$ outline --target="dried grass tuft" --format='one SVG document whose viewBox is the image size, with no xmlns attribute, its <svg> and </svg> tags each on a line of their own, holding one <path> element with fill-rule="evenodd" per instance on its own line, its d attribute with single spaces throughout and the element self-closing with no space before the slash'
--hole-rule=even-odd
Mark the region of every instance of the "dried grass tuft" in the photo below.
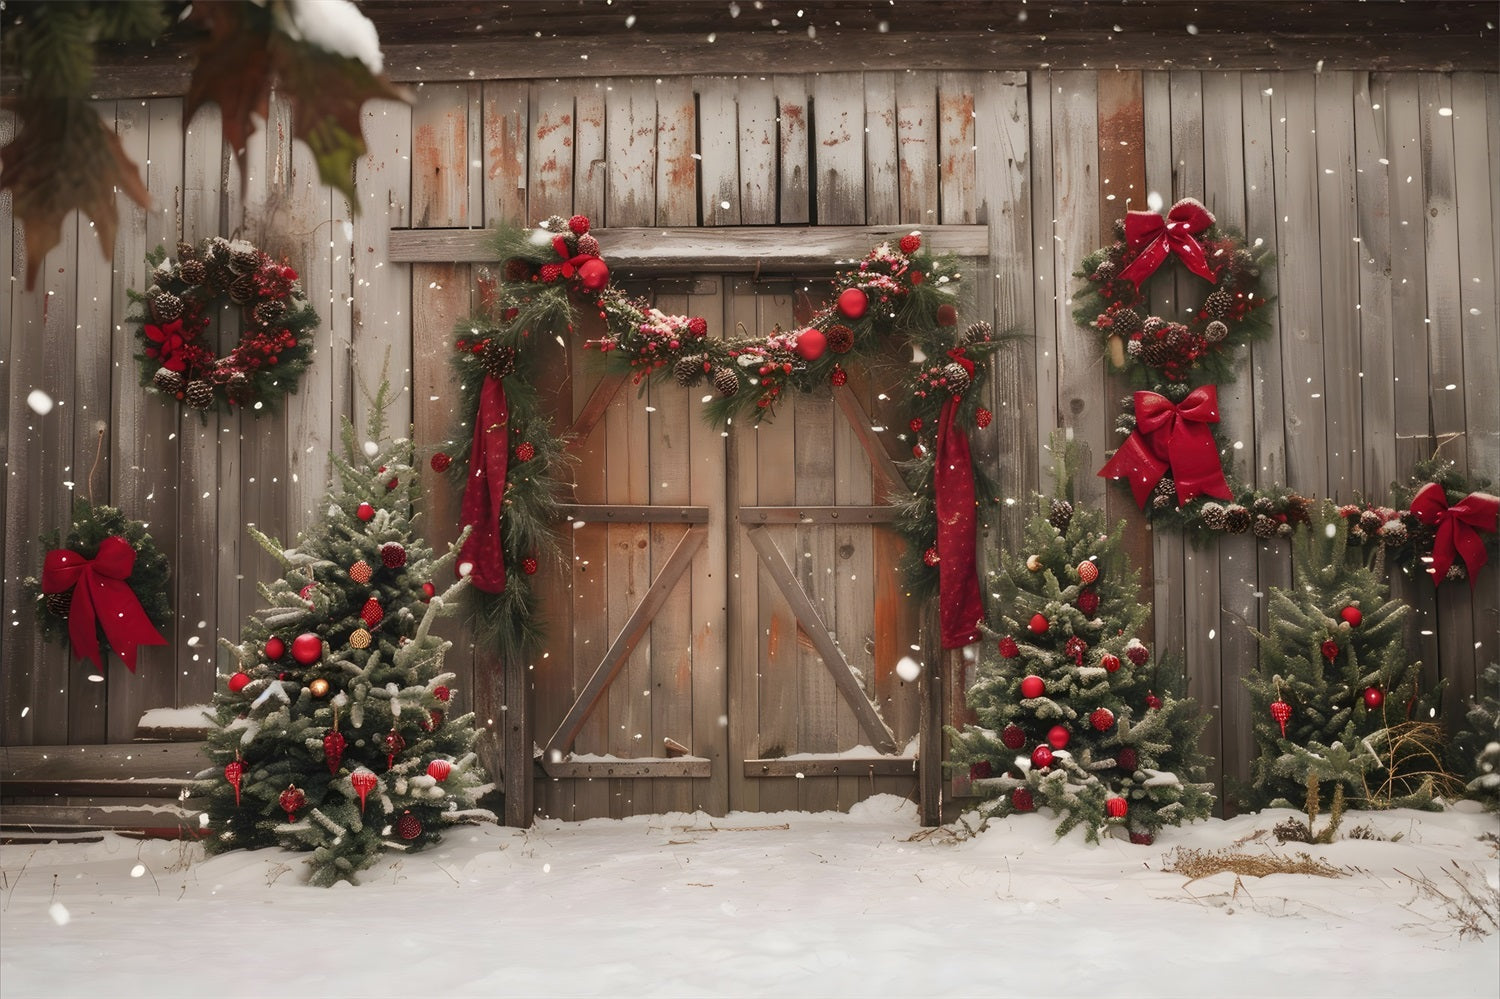
<svg viewBox="0 0 1500 999">
<path fill-rule="evenodd" d="M 1192 881 L 1228 871 L 1240 876 L 1264 877 L 1273 874 L 1291 873 L 1331 878 L 1343 877 L 1345 872 L 1304 852 L 1288 857 L 1272 854 L 1251 855 L 1224 849 L 1212 851 L 1178 847 L 1167 858 L 1163 871 L 1185 874 Z"/>
</svg>

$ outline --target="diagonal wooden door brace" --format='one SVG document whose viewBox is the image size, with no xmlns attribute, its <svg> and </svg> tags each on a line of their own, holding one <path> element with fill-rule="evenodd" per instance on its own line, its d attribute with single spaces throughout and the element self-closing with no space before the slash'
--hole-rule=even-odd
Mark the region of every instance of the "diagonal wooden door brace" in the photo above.
<svg viewBox="0 0 1500 999">
<path fill-rule="evenodd" d="M 707 526 L 696 525 L 688 529 L 606 653 L 602 661 L 547 744 L 542 759 L 544 769 L 570 751 L 573 742 L 609 685 L 629 658 L 653 619 L 663 606 L 675 585 L 691 564 L 694 556 L 707 539 Z"/>
<path fill-rule="evenodd" d="M 906 500 L 912 495 L 898 468 L 871 427 L 870 418 L 851 389 L 846 385 L 833 387 L 833 398 L 856 435 L 871 464 L 872 469 L 883 481 L 883 488 L 878 493 L 888 502 Z"/>
<path fill-rule="evenodd" d="M 894 736 L 864 692 L 857 677 L 831 636 L 811 600 L 799 585 L 783 556 L 763 525 L 748 528 L 746 533 L 777 586 L 787 600 L 795 616 L 832 676 L 841 694 L 852 709 L 876 749 L 885 753 L 897 753 Z"/>
<path fill-rule="evenodd" d="M 564 434 L 568 448 L 575 448 L 585 442 L 603 417 L 614 397 L 625 383 L 628 376 L 623 373 L 610 373 L 601 378 L 594 388 L 577 418 Z"/>
</svg>

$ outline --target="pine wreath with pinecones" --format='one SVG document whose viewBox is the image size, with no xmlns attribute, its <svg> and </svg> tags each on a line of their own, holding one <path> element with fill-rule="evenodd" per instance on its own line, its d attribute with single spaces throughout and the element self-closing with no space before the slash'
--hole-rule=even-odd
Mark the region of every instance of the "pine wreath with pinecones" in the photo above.
<svg viewBox="0 0 1500 999">
<path fill-rule="evenodd" d="M 1131 211 L 1115 224 L 1115 241 L 1085 256 L 1074 276 L 1085 283 L 1075 294 L 1074 321 L 1098 331 L 1113 369 L 1129 374 L 1139 385 L 1152 386 L 1163 382 L 1196 385 L 1231 381 L 1233 349 L 1268 334 L 1272 322 L 1260 282 L 1274 260 L 1267 249 L 1247 247 L 1242 239 L 1219 227 L 1215 218 L 1201 203 L 1188 197 L 1177 202 L 1164 217 L 1153 211 Z M 1209 288 L 1198 307 L 1171 317 L 1150 314 L 1148 286 L 1151 277 L 1165 272 L 1164 264 L 1175 257 L 1189 273 L 1203 278 Z"/>
<path fill-rule="evenodd" d="M 150 284 L 144 293 L 128 292 L 137 309 L 131 317 L 141 350 L 137 354 L 141 384 L 164 398 L 199 411 L 245 409 L 257 416 L 275 410 L 281 397 L 295 390 L 303 370 L 310 364 L 319 317 L 306 298 L 294 269 L 246 241 L 211 237 L 198 244 L 178 243 L 176 261 L 167 260 L 165 248 L 157 247 L 145 258 L 152 268 Z M 236 343 L 222 356 L 215 350 L 215 328 L 227 330 L 236 325 L 243 331 Z"/>
</svg>

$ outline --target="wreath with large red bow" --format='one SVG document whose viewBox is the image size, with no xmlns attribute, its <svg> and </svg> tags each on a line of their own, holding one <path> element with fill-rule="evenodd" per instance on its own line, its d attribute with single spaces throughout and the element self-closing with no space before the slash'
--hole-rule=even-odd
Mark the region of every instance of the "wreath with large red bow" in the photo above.
<svg viewBox="0 0 1500 999">
<path fill-rule="evenodd" d="M 1176 202 L 1164 217 L 1152 211 L 1131 211 L 1115 224 L 1115 242 L 1086 256 L 1074 276 L 1086 282 L 1075 296 L 1074 320 L 1099 332 L 1113 368 L 1129 373 L 1140 385 L 1224 383 L 1232 379 L 1232 349 L 1267 334 L 1270 328 L 1269 300 L 1260 293 L 1261 276 L 1273 261 L 1268 250 L 1247 248 L 1242 240 L 1219 228 L 1213 215 L 1200 202 L 1189 198 Z M 1148 280 L 1173 258 L 1210 287 L 1199 305 L 1166 316 L 1152 315 L 1146 305 Z M 1198 296 L 1188 293 L 1182 299 L 1194 302 Z"/>
<path fill-rule="evenodd" d="M 152 267 L 152 282 L 145 293 L 129 292 L 139 311 L 132 317 L 141 349 L 137 356 L 141 385 L 197 410 L 242 407 L 257 415 L 274 409 L 281 396 L 294 391 L 301 374 L 310 363 L 319 317 L 302 292 L 295 270 L 244 241 L 212 237 L 198 245 L 178 243 L 178 260 L 169 262 L 160 246 L 145 258 Z M 216 319 L 226 330 L 236 318 L 243 331 L 237 343 L 222 356 L 215 351 L 212 332 Z M 238 306 L 238 317 L 228 310 Z"/>
<path fill-rule="evenodd" d="M 23 583 L 31 597 L 43 637 L 53 640 L 68 640 L 75 655 L 92 662 L 100 673 L 111 650 L 117 653 L 131 671 L 135 671 L 138 646 L 167 644 L 159 631 L 169 626 L 172 616 L 169 597 L 169 564 L 142 522 L 127 518 L 112 506 L 94 506 L 81 497 L 76 500 L 73 523 L 65 538 L 56 530 L 40 539 L 46 554 L 41 577 L 28 577 Z"/>
</svg>

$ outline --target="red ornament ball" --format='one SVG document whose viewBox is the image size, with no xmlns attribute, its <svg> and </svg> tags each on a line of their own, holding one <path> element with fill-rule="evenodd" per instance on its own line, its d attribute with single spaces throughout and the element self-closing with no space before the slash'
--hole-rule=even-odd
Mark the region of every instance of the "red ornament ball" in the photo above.
<svg viewBox="0 0 1500 999">
<path fill-rule="evenodd" d="M 1070 733 L 1063 725 L 1055 725 L 1049 731 L 1047 735 L 1047 741 L 1053 750 L 1060 750 L 1066 748 L 1070 740 Z"/>
<path fill-rule="evenodd" d="M 908 256 L 917 252 L 921 247 L 921 239 L 918 233 L 913 232 L 902 237 L 899 242 L 899 247 L 902 253 Z"/>
<path fill-rule="evenodd" d="M 435 759 L 429 763 L 426 773 L 437 781 L 441 782 L 447 779 L 451 772 L 452 766 L 449 761 L 439 759 Z"/>
<path fill-rule="evenodd" d="M 1148 709 L 1157 710 L 1163 707 L 1163 700 L 1152 692 L 1148 692 L 1145 701 Z"/>
<path fill-rule="evenodd" d="M 848 379 L 847 372 L 840 367 L 835 367 L 830 376 L 830 381 L 833 386 L 837 387 L 845 385 Z"/>
<path fill-rule="evenodd" d="M 571 217 L 568 221 L 568 228 L 575 234 L 581 236 L 590 232 L 590 221 L 586 216 L 579 214 Z"/>
<path fill-rule="evenodd" d="M 969 779 L 972 781 L 990 778 L 992 775 L 992 766 L 989 760 L 982 760 L 971 764 L 969 772 Z"/>
<path fill-rule="evenodd" d="M 1033 615 L 1028 624 L 1028 627 L 1031 632 L 1038 635 L 1045 634 L 1050 626 L 1048 619 L 1041 612 Z"/>
<path fill-rule="evenodd" d="M 810 327 L 799 332 L 796 342 L 795 351 L 798 356 L 808 361 L 815 361 L 823 355 L 827 346 L 826 336 L 821 330 Z"/>
<path fill-rule="evenodd" d="M 924 554 L 923 559 L 925 564 L 930 567 L 936 566 L 940 561 L 939 553 L 935 547 L 930 547 Z"/>
<path fill-rule="evenodd" d="M 1101 658 L 1101 664 L 1108 672 L 1113 673 L 1118 671 L 1121 666 L 1121 661 L 1118 656 L 1106 652 Z"/>
<path fill-rule="evenodd" d="M 840 314 L 846 318 L 853 320 L 861 319 L 867 312 L 869 303 L 867 294 L 860 288 L 849 288 L 842 292 L 837 299 L 837 308 Z"/>
<path fill-rule="evenodd" d="M 694 338 L 701 338 L 707 335 L 708 329 L 708 322 L 702 317 L 691 317 L 688 322 L 688 331 Z"/>
<path fill-rule="evenodd" d="M 979 408 L 975 414 L 975 421 L 978 428 L 983 429 L 987 428 L 991 423 L 994 415 L 988 410 L 984 408 Z"/>
<path fill-rule="evenodd" d="M 1085 585 L 1090 585 L 1097 581 L 1099 577 L 1099 570 L 1095 563 L 1091 561 L 1084 561 L 1079 564 L 1076 571 L 1081 582 Z"/>
<path fill-rule="evenodd" d="M 264 653 L 267 658 L 273 661 L 278 660 L 285 654 L 285 644 L 278 636 L 270 636 L 266 641 L 264 647 Z"/>
<path fill-rule="evenodd" d="M 1085 589 L 1080 592 L 1077 601 L 1077 606 L 1080 611 L 1091 617 L 1097 612 L 1099 605 L 1099 596 L 1096 590 L 1090 589 Z"/>
<path fill-rule="evenodd" d="M 1019 812 L 1029 812 L 1034 810 L 1034 799 L 1028 788 L 1022 787 L 1013 788 L 1011 796 L 1012 807 Z"/>
<path fill-rule="evenodd" d="M 369 628 L 375 628 L 383 620 L 384 612 L 376 598 L 370 597 L 364 604 L 360 613 L 361 618 Z"/>
<path fill-rule="evenodd" d="M 422 834 L 422 825 L 418 818 L 406 810 L 397 821 L 397 831 L 400 837 L 405 840 L 414 840 Z"/>
<path fill-rule="evenodd" d="M 436 594 L 435 586 L 430 582 L 424 582 L 422 585 L 422 590 L 424 597 L 424 601 L 430 601 Z"/>
<path fill-rule="evenodd" d="M 364 502 L 359 504 L 356 510 L 356 516 L 362 521 L 369 521 L 375 516 L 375 508 L 369 502 Z"/>
<path fill-rule="evenodd" d="M 227 686 L 231 692 L 237 693 L 244 689 L 251 681 L 250 676 L 243 672 L 236 672 L 229 678 Z"/>
<path fill-rule="evenodd" d="M 1002 743 L 1010 750 L 1019 750 L 1025 743 L 1025 733 L 1020 727 L 1014 724 L 1009 724 L 1002 730 L 1001 737 Z"/>
<path fill-rule="evenodd" d="M 523 441 L 515 447 L 515 456 L 518 461 L 525 462 L 532 460 L 535 456 L 536 452 L 535 446 L 530 441 Z"/>
<path fill-rule="evenodd" d="M 322 641 L 317 634 L 309 632 L 298 636 L 293 640 L 291 648 L 293 658 L 300 664 L 309 665 L 319 660 L 322 653 Z"/>
<path fill-rule="evenodd" d="M 1356 607 L 1351 605 L 1343 609 L 1340 613 L 1341 619 L 1351 627 L 1359 627 L 1362 622 L 1362 612 Z"/>
<path fill-rule="evenodd" d="M 1136 750 L 1132 747 L 1127 746 L 1120 749 L 1116 755 L 1116 764 L 1120 769 L 1133 772 L 1136 768 L 1138 760 Z"/>
<path fill-rule="evenodd" d="M 1041 769 L 1048 767 L 1052 764 L 1054 757 L 1052 749 L 1046 745 L 1038 745 L 1033 751 L 1031 757 L 1032 763 L 1036 768 Z"/>
<path fill-rule="evenodd" d="M 1017 644 L 1013 638 L 1009 636 L 1005 636 L 999 641 L 998 648 L 1000 655 L 1007 659 L 1011 659 L 1016 658 L 1019 654 L 1019 649 Z"/>
<path fill-rule="evenodd" d="M 913 417 L 909 423 L 910 430 L 914 433 L 920 432 L 924 426 L 924 421 L 919 417 Z"/>
<path fill-rule="evenodd" d="M 451 698 L 451 690 L 446 685 L 438 685 L 433 690 L 433 694 L 435 698 L 441 701 L 446 702 Z"/>
<path fill-rule="evenodd" d="M 1045 684 L 1041 677 L 1031 674 L 1022 679 L 1019 690 L 1023 698 L 1032 699 L 1042 696 L 1045 690 Z"/>
<path fill-rule="evenodd" d="M 523 572 L 528 575 L 533 575 L 538 571 L 539 565 L 538 560 L 532 556 L 527 556 L 523 558 L 521 565 Z"/>
<path fill-rule="evenodd" d="M 444 472 L 451 464 L 452 459 L 449 455 L 443 452 L 437 452 L 430 458 L 430 465 L 433 471 L 440 473 Z"/>
<path fill-rule="evenodd" d="M 1150 657 L 1149 650 L 1137 640 L 1133 640 L 1127 645 L 1126 652 L 1127 658 L 1136 666 L 1144 666 L 1148 661 Z"/>
<path fill-rule="evenodd" d="M 1105 807 L 1107 816 L 1111 818 L 1122 818 L 1127 814 L 1128 806 L 1126 799 L 1122 797 L 1113 797 L 1106 800 Z"/>
<path fill-rule="evenodd" d="M 1365 689 L 1363 693 L 1363 698 L 1366 705 L 1370 710 L 1375 710 L 1380 708 L 1383 704 L 1385 697 L 1384 693 L 1377 687 L 1372 686 Z"/>
<path fill-rule="evenodd" d="M 1108 731 L 1115 724 L 1115 716 L 1109 709 L 1101 707 L 1091 713 L 1090 718 L 1090 723 L 1095 730 L 1102 732 Z"/>
<path fill-rule="evenodd" d="M 936 314 L 936 321 L 939 326 L 946 327 L 951 327 L 956 325 L 958 317 L 957 310 L 953 305 L 945 303 L 938 308 Z"/>
<path fill-rule="evenodd" d="M 358 560 L 349 568 L 349 576 L 353 581 L 362 585 L 368 583 L 371 579 L 373 575 L 373 571 L 370 565 L 363 560 Z"/>
<path fill-rule="evenodd" d="M 382 545 L 380 551 L 381 559 L 384 566 L 391 569 L 403 567 L 408 557 L 405 548 L 398 542 L 391 541 Z"/>
<path fill-rule="evenodd" d="M 585 291 L 592 292 L 599 291 L 609 284 L 610 274 L 608 266 L 601 258 L 591 257 L 579 264 L 577 268 L 578 282 Z"/>
<path fill-rule="evenodd" d="M 1339 647 L 1337 642 L 1332 639 L 1327 639 L 1321 643 L 1321 655 L 1330 662 L 1336 661 L 1339 651 Z"/>
</svg>

